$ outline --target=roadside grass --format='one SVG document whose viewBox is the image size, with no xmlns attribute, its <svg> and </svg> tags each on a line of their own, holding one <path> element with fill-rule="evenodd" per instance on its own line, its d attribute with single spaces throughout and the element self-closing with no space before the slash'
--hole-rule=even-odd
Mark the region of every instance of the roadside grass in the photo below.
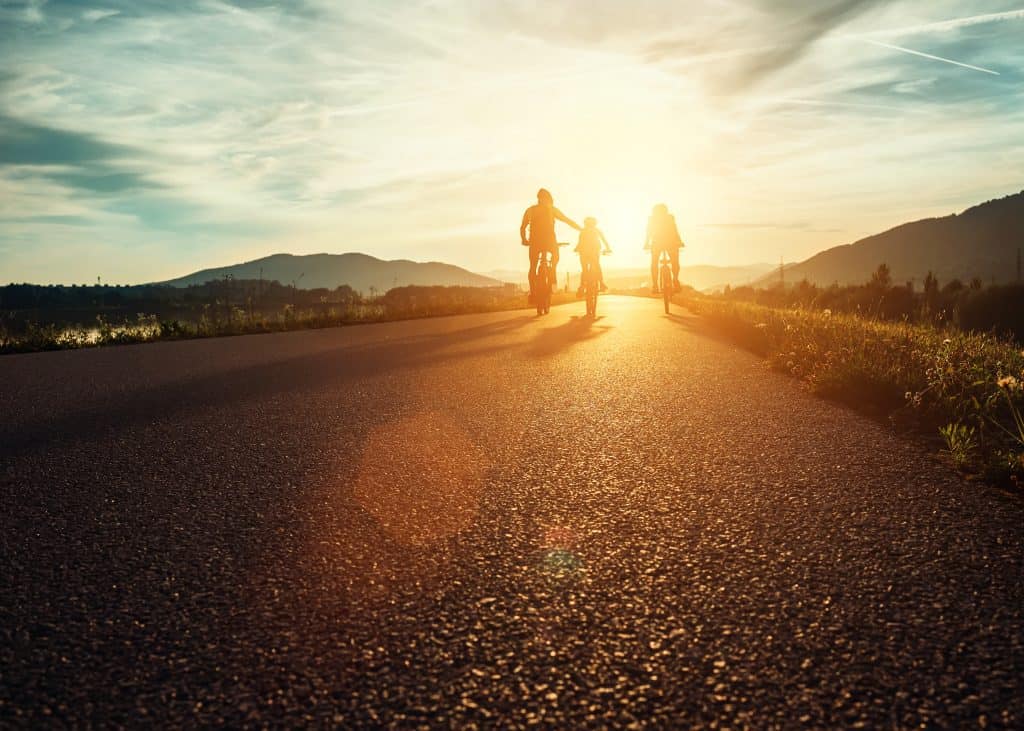
<svg viewBox="0 0 1024 731">
<path fill-rule="evenodd" d="M 970 333 L 928 325 L 874 320 L 853 315 L 801 308 L 784 309 L 707 297 L 690 297 L 684 304 L 703 317 L 712 329 L 767 359 L 773 368 L 805 381 L 815 393 L 841 402 L 877 418 L 885 418 L 901 428 L 940 442 L 950 462 L 967 474 L 1020 490 L 1024 467 L 1024 353 L 1013 344 L 987 334 Z"/>
<path fill-rule="evenodd" d="M 99 316 L 91 326 L 29 323 L 15 330 L 0 317 L 0 355 L 109 346 L 184 339 L 192 339 L 339 327 L 361 324 L 466 314 L 533 309 L 524 295 L 480 301 L 446 301 L 443 297 L 411 302 L 388 300 L 386 295 L 374 302 L 304 309 L 287 305 L 274 315 L 256 314 L 239 307 L 225 312 L 223 308 L 212 308 L 196 320 L 161 319 L 154 315 L 140 313 L 132 320 L 110 322 Z M 557 305 L 575 301 L 570 294 L 554 293 L 551 304 Z"/>
</svg>

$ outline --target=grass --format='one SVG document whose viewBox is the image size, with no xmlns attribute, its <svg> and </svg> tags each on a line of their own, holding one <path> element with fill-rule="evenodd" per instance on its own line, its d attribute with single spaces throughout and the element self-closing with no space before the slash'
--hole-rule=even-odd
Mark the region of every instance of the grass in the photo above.
<svg viewBox="0 0 1024 731">
<path fill-rule="evenodd" d="M 531 309 L 524 295 L 506 298 L 469 301 L 434 297 L 414 304 L 381 301 L 348 305 L 301 309 L 288 305 L 274 315 L 256 314 L 237 307 L 226 313 L 222 307 L 212 307 L 196 320 L 161 319 L 154 315 L 138 314 L 134 319 L 115 323 L 98 316 L 91 326 L 28 323 L 15 329 L 0 318 L 0 354 L 23 353 L 143 343 L 171 340 L 216 337 L 338 327 L 359 324 L 475 313 Z M 575 300 L 570 294 L 555 293 L 552 304 L 561 304 Z"/>
<path fill-rule="evenodd" d="M 774 368 L 806 382 L 814 392 L 933 439 L 941 439 L 950 461 L 963 471 L 1018 490 L 1024 471 L 1024 354 L 1016 345 L 992 336 L 927 325 L 880 321 L 862 317 L 801 308 L 784 309 L 707 297 L 693 297 L 686 303 L 718 332 L 767 359 Z"/>
</svg>

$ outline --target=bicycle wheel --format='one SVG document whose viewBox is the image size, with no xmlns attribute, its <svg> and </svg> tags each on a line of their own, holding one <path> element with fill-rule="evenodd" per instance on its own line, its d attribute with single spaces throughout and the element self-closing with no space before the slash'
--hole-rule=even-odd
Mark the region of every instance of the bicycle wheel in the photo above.
<svg viewBox="0 0 1024 731">
<path fill-rule="evenodd" d="M 550 308 L 552 292 L 552 283 L 550 280 L 550 269 L 545 266 L 541 287 L 542 290 L 540 299 L 543 306 L 543 311 L 539 314 L 547 314 L 550 312 Z"/>
<path fill-rule="evenodd" d="M 545 314 L 545 291 L 549 291 L 549 286 L 547 280 L 547 270 L 546 266 L 542 264 L 538 269 L 534 279 L 534 288 L 535 286 L 534 298 L 537 314 L 538 316 Z"/>
<path fill-rule="evenodd" d="M 582 275 L 582 282 L 586 305 L 586 312 L 587 316 L 593 316 L 596 311 L 597 288 L 593 273 L 589 271 L 585 271 Z"/>
<path fill-rule="evenodd" d="M 665 314 L 669 314 L 673 285 L 670 272 L 666 266 L 661 272 L 661 287 L 663 298 Z"/>
</svg>

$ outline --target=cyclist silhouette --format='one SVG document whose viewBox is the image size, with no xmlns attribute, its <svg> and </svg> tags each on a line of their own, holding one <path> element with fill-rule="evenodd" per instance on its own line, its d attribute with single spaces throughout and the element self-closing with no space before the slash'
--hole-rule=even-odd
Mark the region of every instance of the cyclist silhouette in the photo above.
<svg viewBox="0 0 1024 731">
<path fill-rule="evenodd" d="M 530 207 L 524 213 L 520 230 L 522 246 L 529 246 L 530 267 L 529 272 L 530 296 L 531 302 L 533 297 L 535 276 L 538 261 L 544 252 L 551 252 L 551 281 L 557 281 L 557 266 L 559 259 L 558 245 L 555 233 L 555 220 L 562 221 L 578 231 L 583 230 L 580 226 L 566 216 L 554 206 L 552 194 L 542 187 L 537 193 L 537 204 Z"/>
<path fill-rule="evenodd" d="M 670 257 L 675 288 L 680 288 L 679 277 L 680 264 L 679 259 L 679 249 L 685 246 L 679 234 L 674 216 L 670 214 L 665 204 L 657 204 L 653 209 L 648 224 L 644 248 L 651 250 L 651 272 L 652 290 L 654 294 L 658 294 L 658 268 L 661 251 L 667 251 Z"/>
<path fill-rule="evenodd" d="M 603 253 L 608 254 L 612 251 L 602 231 L 597 228 L 597 220 L 593 217 L 586 217 L 584 221 L 584 227 L 580 233 L 578 242 L 575 251 L 579 254 L 582 272 L 586 272 L 589 265 L 596 274 L 601 292 L 606 290 L 600 259 L 602 252 L 601 244 L 604 244 Z M 577 293 L 577 297 L 582 297 L 584 289 L 582 275 L 581 283 Z"/>
</svg>

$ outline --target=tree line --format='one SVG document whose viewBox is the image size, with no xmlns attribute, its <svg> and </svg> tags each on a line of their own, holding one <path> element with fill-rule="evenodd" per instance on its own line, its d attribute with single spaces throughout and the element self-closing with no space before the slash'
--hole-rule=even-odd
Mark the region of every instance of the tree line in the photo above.
<svg viewBox="0 0 1024 731">
<path fill-rule="evenodd" d="M 1024 343 L 1024 284 L 993 285 L 987 286 L 978 278 L 965 283 L 958 278 L 942 283 L 930 271 L 919 287 L 915 282 L 894 283 L 889 266 L 882 263 L 865 284 L 821 287 L 805 280 L 789 285 L 778 284 L 771 288 L 726 287 L 720 296 L 727 299 L 747 301 L 774 307 L 804 307 L 859 315 L 881 320 L 952 325 L 965 331 L 994 332 Z"/>
</svg>

